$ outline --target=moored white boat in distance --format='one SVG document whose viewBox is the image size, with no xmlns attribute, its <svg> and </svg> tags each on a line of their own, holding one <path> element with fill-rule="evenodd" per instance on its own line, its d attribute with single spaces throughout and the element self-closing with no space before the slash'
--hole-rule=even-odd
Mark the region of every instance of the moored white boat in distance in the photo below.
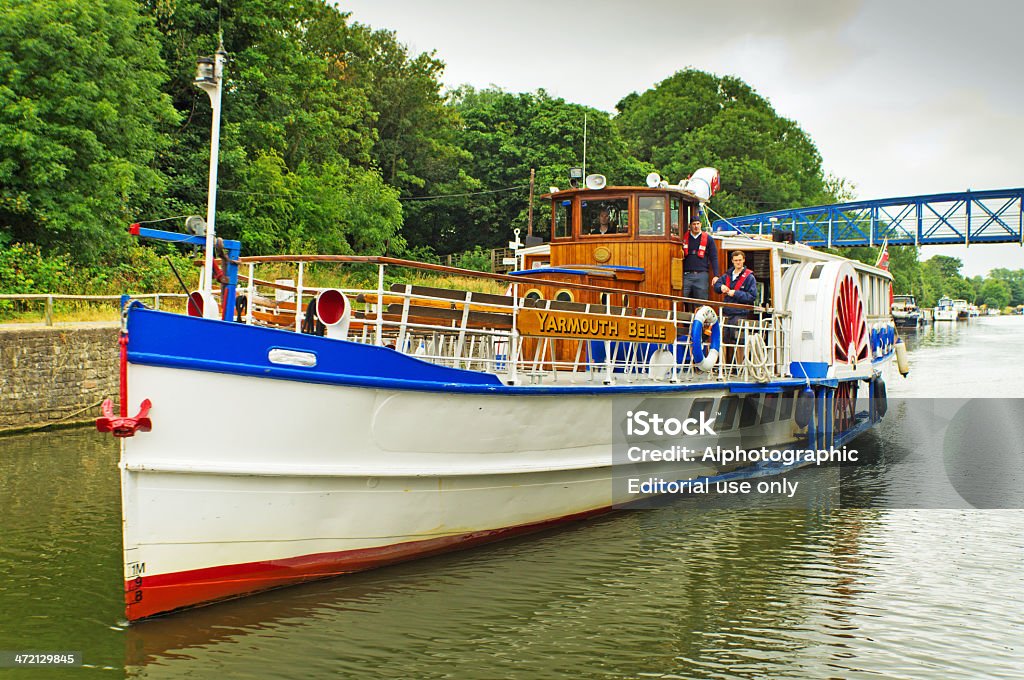
<svg viewBox="0 0 1024 680">
<path fill-rule="evenodd" d="M 891 311 L 894 322 L 897 326 L 904 327 L 918 327 L 922 322 L 922 314 L 916 303 L 916 298 L 912 295 L 894 295 L 891 307 Z"/>
<path fill-rule="evenodd" d="M 936 322 L 945 321 L 952 321 L 954 322 L 958 320 L 958 312 L 953 304 L 953 300 L 943 295 L 938 302 L 934 312 L 934 319 Z"/>
<path fill-rule="evenodd" d="M 621 491 L 612 452 L 618 413 L 664 403 L 685 416 L 709 415 L 716 435 L 696 434 L 690 443 L 698 448 L 731 434 L 752 447 L 785 445 L 823 449 L 841 445 L 879 421 L 885 410 L 885 386 L 880 370 L 895 355 L 897 339 L 889 307 L 889 272 L 795 244 L 743 236 L 714 237 L 723 273 L 730 252 L 742 251 L 757 282 L 757 297 L 733 344 L 723 343 L 722 295 L 703 301 L 683 298 L 681 245 L 686 225 L 708 198 L 679 186 L 608 187 L 551 192 L 550 243 L 533 251 L 522 270 L 503 276 L 382 257 L 298 255 L 236 258 L 238 243 L 226 242 L 226 283 L 219 300 L 196 292 L 185 316 L 129 304 L 124 313 L 122 414 L 101 419 L 100 428 L 120 434 L 126 605 L 130 621 L 194 605 L 464 547 L 602 513 L 640 498 Z M 408 269 L 496 280 L 509 289 L 504 295 L 396 283 L 384 285 L 393 272 Z M 378 285 L 361 289 L 309 288 L 309 268 L 375 266 Z M 671 474 L 713 479 L 726 474 L 761 474 L 762 468 L 697 462 L 673 468 Z M 277 273 L 286 261 L 294 266 L 292 283 L 264 281 L 257 268 L 270 264 Z M 615 230 L 593 235 L 590 224 L 603 209 L 612 214 Z M 137 235 L 189 243 L 181 234 L 136 228 Z M 135 418 L 127 418 L 126 403 L 146 400 L 152 407 Z M 867 410 L 859 410 L 858 396 L 867 392 Z"/>
<path fill-rule="evenodd" d="M 965 299 L 952 299 L 952 305 L 957 316 L 957 320 L 966 320 L 969 316 L 969 310 L 968 312 L 969 304 Z"/>
</svg>

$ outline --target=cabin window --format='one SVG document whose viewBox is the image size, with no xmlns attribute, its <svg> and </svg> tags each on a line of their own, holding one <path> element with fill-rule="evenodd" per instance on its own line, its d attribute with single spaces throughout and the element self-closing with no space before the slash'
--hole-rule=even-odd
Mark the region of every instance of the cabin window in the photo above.
<svg viewBox="0 0 1024 680">
<path fill-rule="evenodd" d="M 683 202 L 678 198 L 674 197 L 670 199 L 670 232 L 672 236 L 681 237 L 683 229 Z"/>
<path fill-rule="evenodd" d="M 723 397 L 720 403 L 719 409 L 715 419 L 715 428 L 716 432 L 721 432 L 727 430 L 732 429 L 739 402 L 739 398 L 734 396 Z"/>
<path fill-rule="evenodd" d="M 769 393 L 765 395 L 761 417 L 761 423 L 766 424 L 772 422 L 776 419 L 776 415 L 778 404 L 778 395 Z"/>
<path fill-rule="evenodd" d="M 535 289 L 531 289 L 524 295 L 525 299 L 535 301 L 543 299 L 543 296 L 539 290 Z"/>
<path fill-rule="evenodd" d="M 563 238 L 570 237 L 572 232 L 572 200 L 556 201 L 554 213 L 554 225 L 553 230 L 554 238 Z"/>
<path fill-rule="evenodd" d="M 638 198 L 638 220 L 639 232 L 641 236 L 665 236 L 665 211 L 666 203 L 663 196 L 650 197 L 644 196 Z"/>
<path fill-rule="evenodd" d="M 688 418 L 693 419 L 700 420 L 700 414 L 704 413 L 706 418 L 711 415 L 711 410 L 714 404 L 714 399 L 702 398 L 694 400 L 689 413 Z"/>
<path fill-rule="evenodd" d="M 758 420 L 758 407 L 759 395 L 748 395 L 742 399 L 741 415 L 739 427 L 744 428 L 756 425 Z"/>
<path fill-rule="evenodd" d="M 790 393 L 782 398 L 779 413 L 779 420 L 786 421 L 792 417 L 794 404 L 798 393 L 795 391 Z"/>
<path fill-rule="evenodd" d="M 624 198 L 595 199 L 581 201 L 582 234 L 589 235 L 625 234 L 629 232 L 629 198 Z"/>
<path fill-rule="evenodd" d="M 574 298 L 572 292 L 566 289 L 562 289 L 557 291 L 554 298 L 556 301 L 565 302 L 573 302 Z"/>
</svg>

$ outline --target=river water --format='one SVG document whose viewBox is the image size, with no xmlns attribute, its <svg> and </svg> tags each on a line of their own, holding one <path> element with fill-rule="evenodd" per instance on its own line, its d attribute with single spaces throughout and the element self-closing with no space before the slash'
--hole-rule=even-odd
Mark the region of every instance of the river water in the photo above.
<svg viewBox="0 0 1024 680">
<path fill-rule="evenodd" d="M 1024 509 L 973 509 L 960 496 L 925 493 L 924 503 L 873 507 L 870 501 L 926 477 L 935 453 L 918 444 L 928 435 L 912 423 L 899 398 L 1024 396 L 1024 318 L 1002 317 L 939 326 L 908 334 L 913 369 L 910 379 L 889 375 L 890 413 L 882 425 L 856 442 L 876 454 L 870 464 L 842 470 L 842 503 L 826 500 L 800 508 L 768 508 L 739 500 L 673 503 L 654 510 L 626 511 L 597 520 L 495 545 L 273 592 L 129 626 L 123 620 L 117 447 L 110 438 L 84 429 L 0 438 L 0 650 L 82 651 L 85 668 L 0 670 L 14 677 L 265 678 L 371 677 L 434 678 L 1024 678 Z M 1021 441 L 1008 441 L 1009 448 L 1024 457 Z"/>
</svg>

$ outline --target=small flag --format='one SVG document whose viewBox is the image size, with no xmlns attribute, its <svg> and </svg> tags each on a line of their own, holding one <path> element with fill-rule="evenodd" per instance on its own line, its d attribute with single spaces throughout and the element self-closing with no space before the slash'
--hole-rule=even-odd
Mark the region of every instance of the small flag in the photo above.
<svg viewBox="0 0 1024 680">
<path fill-rule="evenodd" d="M 888 271 L 889 267 L 889 255 L 887 249 L 887 239 L 885 239 L 877 261 L 874 267 Z"/>
</svg>

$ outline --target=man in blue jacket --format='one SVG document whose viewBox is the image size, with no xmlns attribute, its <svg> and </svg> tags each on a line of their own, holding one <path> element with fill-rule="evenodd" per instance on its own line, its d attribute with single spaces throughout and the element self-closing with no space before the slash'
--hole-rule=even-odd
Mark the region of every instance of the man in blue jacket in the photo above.
<svg viewBox="0 0 1024 680">
<path fill-rule="evenodd" d="M 726 301 L 747 305 L 754 305 L 757 297 L 756 279 L 752 271 L 745 267 L 745 253 L 739 249 L 731 253 L 732 270 L 727 271 L 717 282 L 715 290 L 723 295 Z M 738 336 L 738 324 L 749 316 L 750 310 L 726 306 L 722 309 L 724 334 L 723 341 L 725 345 L 731 345 L 735 343 Z"/>
<path fill-rule="evenodd" d="M 719 281 L 718 256 L 715 241 L 708 233 L 702 231 L 702 224 L 700 218 L 695 218 L 691 221 L 688 233 L 684 236 L 683 245 L 683 296 L 691 298 L 708 299 L 708 274 L 710 269 L 713 276 L 710 284 L 715 285 Z"/>
</svg>

